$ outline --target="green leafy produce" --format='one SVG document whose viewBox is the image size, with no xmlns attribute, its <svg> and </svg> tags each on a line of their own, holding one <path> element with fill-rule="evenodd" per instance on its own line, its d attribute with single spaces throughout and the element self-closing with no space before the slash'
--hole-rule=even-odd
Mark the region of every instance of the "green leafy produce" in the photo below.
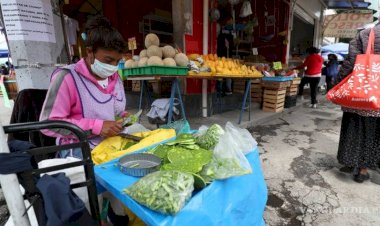
<svg viewBox="0 0 380 226">
<path fill-rule="evenodd" d="M 173 148 L 167 152 L 167 156 L 168 160 L 172 163 L 174 162 L 178 162 L 185 161 L 189 159 L 192 159 L 193 155 L 190 151 L 190 150 L 184 148 L 178 147 L 174 147 L 176 148 Z"/>
<path fill-rule="evenodd" d="M 167 157 L 168 151 L 169 151 L 174 148 L 172 147 L 174 146 L 170 146 L 163 144 L 161 144 L 152 149 L 147 152 L 149 152 L 159 157 L 160 157 L 163 162 L 164 163 L 168 163 L 169 161 Z"/>
<path fill-rule="evenodd" d="M 201 171 L 203 166 L 200 162 L 195 160 L 196 159 L 189 159 L 181 161 L 168 163 L 163 165 L 161 168 L 161 170 L 165 171 L 166 170 L 176 170 L 182 172 L 193 173 L 197 173 Z"/>
<path fill-rule="evenodd" d="M 194 180 L 194 188 L 197 190 L 199 190 L 205 187 L 206 187 L 207 184 L 205 180 L 198 174 L 193 174 Z"/>
<path fill-rule="evenodd" d="M 209 164 L 205 166 L 200 174 L 203 177 L 207 180 L 224 179 L 233 176 L 243 175 L 251 173 L 251 171 L 246 169 L 242 167 L 236 159 L 230 158 L 213 158 Z"/>
<path fill-rule="evenodd" d="M 205 133 L 206 134 L 199 135 L 201 136 L 196 137 L 196 143 L 202 148 L 209 150 L 213 149 L 219 141 L 219 139 L 224 133 L 224 131 L 222 127 L 217 124 L 213 124 L 210 128 L 209 127 Z"/>
<path fill-rule="evenodd" d="M 203 149 L 195 149 L 197 150 L 192 150 L 191 152 L 193 156 L 193 158 L 197 160 L 198 161 L 203 165 L 204 165 L 208 164 L 211 160 L 213 155 L 212 151 L 207 150 Z"/>
<path fill-rule="evenodd" d="M 125 193 L 141 204 L 146 206 L 151 209 L 166 214 L 175 214 L 180 211 L 191 197 L 194 186 L 194 179 L 193 175 L 176 171 L 158 171 L 153 173 L 149 174 L 138 181 L 130 187 L 124 190 Z"/>
</svg>

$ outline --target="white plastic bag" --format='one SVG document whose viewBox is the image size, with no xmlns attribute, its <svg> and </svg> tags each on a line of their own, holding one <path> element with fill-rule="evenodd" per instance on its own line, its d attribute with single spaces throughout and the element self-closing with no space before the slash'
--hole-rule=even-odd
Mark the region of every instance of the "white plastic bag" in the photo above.
<svg viewBox="0 0 380 226">
<path fill-rule="evenodd" d="M 225 127 L 225 131 L 229 133 L 230 135 L 234 137 L 234 144 L 237 145 L 238 149 L 244 153 L 245 155 L 249 153 L 257 147 L 257 143 L 255 139 L 253 138 L 251 134 L 247 129 L 239 128 L 238 126 L 234 126 L 231 122 L 227 122 L 227 123 Z"/>
<path fill-rule="evenodd" d="M 232 123 L 228 122 L 225 128 L 225 132 L 220 138 L 218 143 L 214 149 L 213 160 L 207 165 L 203 169 L 201 173 L 202 176 L 209 180 L 224 179 L 235 176 L 239 176 L 251 173 L 252 169 L 244 153 L 249 153 L 257 144 L 248 131 L 234 126 Z"/>
</svg>

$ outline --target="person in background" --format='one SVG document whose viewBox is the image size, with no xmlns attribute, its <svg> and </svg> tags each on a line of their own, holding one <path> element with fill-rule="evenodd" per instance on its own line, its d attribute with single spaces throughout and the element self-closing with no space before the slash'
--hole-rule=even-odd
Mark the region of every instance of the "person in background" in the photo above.
<svg viewBox="0 0 380 226">
<path fill-rule="evenodd" d="M 7 67 L 5 65 L 1 65 L 1 74 L 4 75 L 9 75 L 9 71 Z"/>
<path fill-rule="evenodd" d="M 359 109 L 342 108 L 343 113 L 338 151 L 337 157 L 340 164 L 345 166 L 339 170 L 343 172 L 348 172 L 353 173 L 353 177 L 354 181 L 361 183 L 370 178 L 368 171 L 369 168 L 376 168 L 380 162 L 380 111 L 374 111 Z M 368 44 L 369 34 L 371 29 L 365 29 L 358 34 L 350 43 L 349 48 L 349 53 L 347 58 L 343 63 L 337 77 L 337 82 L 341 81 L 351 73 L 353 69 L 357 55 L 365 53 Z M 375 54 L 380 54 L 380 23 L 374 27 L 375 35 Z M 380 86 L 377 91 L 380 92 Z"/>
<path fill-rule="evenodd" d="M 112 27 L 108 19 L 103 16 L 95 16 L 88 21 L 86 25 L 83 37 L 86 48 L 87 56 L 76 63 L 57 70 L 53 72 L 51 82 L 40 116 L 40 120 L 63 120 L 74 124 L 78 126 L 89 134 L 89 144 L 92 149 L 105 138 L 117 135 L 122 129 L 121 121 L 116 121 L 116 116 L 122 116 L 125 112 L 126 102 L 123 84 L 118 74 L 118 64 L 126 50 L 126 44 L 122 36 L 116 29 Z M 57 145 L 77 142 L 77 138 L 63 130 L 51 130 L 43 132 L 48 136 L 57 137 Z M 111 201 L 111 206 L 108 213 L 113 225 L 127 225 L 129 218 L 120 212 L 115 215 L 114 208 Z M 63 158 L 68 157 L 73 157 L 82 158 L 82 151 L 79 149 L 61 151 L 58 155 Z"/>
<path fill-rule="evenodd" d="M 304 76 L 301 81 L 300 85 L 299 86 L 299 94 L 297 94 L 303 98 L 303 93 L 304 87 L 306 84 L 310 84 L 311 103 L 310 107 L 315 108 L 317 107 L 317 92 L 319 81 L 320 81 L 323 62 L 323 58 L 318 54 L 319 50 L 315 47 L 311 47 L 306 50 L 309 55 L 306 58 L 303 64 L 300 65 L 293 69 L 296 69 L 306 69 Z"/>
<path fill-rule="evenodd" d="M 327 92 L 334 86 L 339 70 L 339 64 L 337 56 L 334 54 L 328 54 L 328 61 L 329 62 L 325 63 L 325 66 L 322 71 L 322 74 L 326 76 Z"/>
</svg>

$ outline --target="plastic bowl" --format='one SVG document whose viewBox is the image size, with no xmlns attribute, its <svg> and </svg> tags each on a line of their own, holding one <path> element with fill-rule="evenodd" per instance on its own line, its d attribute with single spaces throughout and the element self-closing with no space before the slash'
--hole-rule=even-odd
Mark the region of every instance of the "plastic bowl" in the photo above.
<svg viewBox="0 0 380 226">
<path fill-rule="evenodd" d="M 161 159 L 157 156 L 153 154 L 147 153 L 133 153 L 135 154 L 130 154 L 123 157 L 119 159 L 118 166 L 121 172 L 129 176 L 142 177 L 148 174 L 159 170 L 161 163 Z"/>
</svg>

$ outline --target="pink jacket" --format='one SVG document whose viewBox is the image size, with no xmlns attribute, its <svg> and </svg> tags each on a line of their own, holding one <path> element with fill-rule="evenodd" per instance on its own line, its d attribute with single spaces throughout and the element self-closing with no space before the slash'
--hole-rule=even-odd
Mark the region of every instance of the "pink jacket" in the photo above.
<svg viewBox="0 0 380 226">
<path fill-rule="evenodd" d="M 103 126 L 103 120 L 94 118 L 83 118 L 82 109 L 79 93 L 78 92 L 73 77 L 69 76 L 70 72 L 63 76 L 57 76 L 62 72 L 58 71 L 53 74 L 47 95 L 42 110 L 40 117 L 40 121 L 48 119 L 51 120 L 63 120 L 75 124 L 85 131 L 92 131 L 92 135 L 99 135 Z M 84 59 L 82 59 L 75 65 L 75 71 L 81 76 L 85 77 L 94 83 L 101 92 L 108 94 L 113 93 L 116 84 L 120 76 L 116 73 L 109 78 L 109 83 L 107 88 L 104 88 L 99 85 L 96 79 L 92 76 L 87 67 Z M 50 130 L 44 131 L 45 135 L 62 138 L 73 137 L 64 130 Z"/>
</svg>

